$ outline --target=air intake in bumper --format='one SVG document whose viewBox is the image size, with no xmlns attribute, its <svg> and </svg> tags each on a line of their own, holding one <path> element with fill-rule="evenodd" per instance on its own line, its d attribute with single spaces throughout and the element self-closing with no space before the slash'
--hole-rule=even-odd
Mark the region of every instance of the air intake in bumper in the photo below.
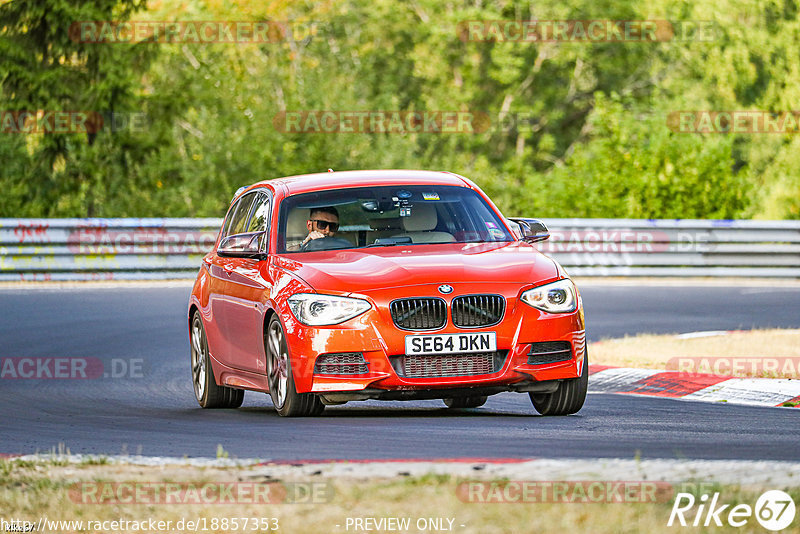
<svg viewBox="0 0 800 534">
<path fill-rule="evenodd" d="M 368 365 L 362 353 L 357 352 L 353 353 L 334 353 L 319 355 L 315 363 L 314 373 L 328 375 L 359 375 L 368 373 Z"/>
<path fill-rule="evenodd" d="M 571 344 L 567 341 L 550 341 L 542 342 L 532 343 L 527 362 L 530 365 L 536 365 L 560 362 L 570 360 L 572 357 Z"/>
<path fill-rule="evenodd" d="M 477 353 L 467 353 L 432 355 L 402 355 L 391 358 L 392 365 L 398 376 L 409 378 L 429 378 L 471 376 L 492 374 L 502 370 L 508 351 L 500 351 Z"/>
</svg>

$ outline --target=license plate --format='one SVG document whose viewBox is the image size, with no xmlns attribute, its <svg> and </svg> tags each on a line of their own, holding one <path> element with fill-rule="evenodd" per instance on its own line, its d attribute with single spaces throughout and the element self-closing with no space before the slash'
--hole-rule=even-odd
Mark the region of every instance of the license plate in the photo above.
<svg viewBox="0 0 800 534">
<path fill-rule="evenodd" d="M 409 335 L 405 337 L 405 347 L 406 355 L 445 354 L 491 352 L 496 351 L 496 332 L 477 332 L 475 333 L 421 335 Z"/>
</svg>

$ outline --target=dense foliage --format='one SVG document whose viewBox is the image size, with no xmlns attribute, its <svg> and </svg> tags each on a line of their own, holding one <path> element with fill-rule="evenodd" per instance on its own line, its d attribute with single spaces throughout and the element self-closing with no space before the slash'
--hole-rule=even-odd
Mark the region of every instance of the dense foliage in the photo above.
<svg viewBox="0 0 800 534">
<path fill-rule="evenodd" d="M 257 1 L 235 6 L 226 1 L 130 0 L 0 0 L 0 110 L 92 110 L 108 117 L 146 117 L 146 123 L 83 133 L 0 133 L 0 217 L 163 216 L 220 216 L 237 187 L 266 178 L 333 169 L 401 168 L 440 169 L 464 174 L 483 186 L 506 214 L 547 217 L 800 218 L 800 143 L 796 134 L 722 133 L 682 133 L 668 127 L 668 116 L 678 110 L 736 110 L 791 111 L 800 99 L 800 20 L 796 0 L 773 0 L 521 1 L 353 0 L 332 2 Z M 462 21 L 505 20 L 660 20 L 713 22 L 713 39 L 679 38 L 662 42 L 512 42 L 464 40 Z M 78 43 L 69 32 L 73 22 L 110 20 L 161 21 L 292 21 L 314 33 L 299 31 L 295 38 L 263 43 Z M 480 133 L 285 133 L 276 128 L 275 115 L 288 110 L 472 111 L 487 114 L 492 124 Z"/>
</svg>

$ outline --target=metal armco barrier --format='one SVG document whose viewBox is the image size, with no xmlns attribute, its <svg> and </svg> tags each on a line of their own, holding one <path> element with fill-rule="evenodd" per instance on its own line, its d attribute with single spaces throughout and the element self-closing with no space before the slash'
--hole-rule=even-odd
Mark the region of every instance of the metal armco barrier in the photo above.
<svg viewBox="0 0 800 534">
<path fill-rule="evenodd" d="M 539 249 L 559 261 L 573 276 L 731 276 L 800 278 L 800 221 L 650 220 L 599 219 L 544 219 L 551 231 L 551 239 L 537 244 Z M 202 257 L 214 244 L 221 220 L 214 218 L 196 219 L 0 219 L 0 281 L 192 279 L 196 276 Z"/>
<path fill-rule="evenodd" d="M 701 220 L 579 219 L 544 219 L 551 232 L 551 238 L 538 244 L 540 250 L 560 262 L 571 275 L 582 276 L 771 277 L 800 278 L 800 221 Z"/>
<path fill-rule="evenodd" d="M 0 219 L 0 280 L 35 281 L 62 280 L 120 280 L 193 278 L 199 269 L 202 257 L 215 243 L 221 220 L 216 218 L 198 219 L 164 218 L 142 219 Z"/>
</svg>

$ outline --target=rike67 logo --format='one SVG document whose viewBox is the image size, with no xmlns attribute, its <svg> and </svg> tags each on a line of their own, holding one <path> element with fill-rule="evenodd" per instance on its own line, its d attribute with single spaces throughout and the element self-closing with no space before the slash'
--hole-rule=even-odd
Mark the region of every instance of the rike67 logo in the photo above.
<svg viewBox="0 0 800 534">
<path fill-rule="evenodd" d="M 743 527 L 754 516 L 760 525 L 769 531 L 780 531 L 790 526 L 794 520 L 796 511 L 795 504 L 791 496 L 781 490 L 771 490 L 762 494 L 757 500 L 754 508 L 747 504 L 738 504 L 732 507 L 728 504 L 719 504 L 720 493 L 714 493 L 709 501 L 709 494 L 703 494 L 697 499 L 691 493 L 678 493 L 675 500 L 667 525 L 670 527 L 677 524 L 684 527 L 689 526 L 721 526 L 725 523 L 732 527 Z"/>
</svg>

